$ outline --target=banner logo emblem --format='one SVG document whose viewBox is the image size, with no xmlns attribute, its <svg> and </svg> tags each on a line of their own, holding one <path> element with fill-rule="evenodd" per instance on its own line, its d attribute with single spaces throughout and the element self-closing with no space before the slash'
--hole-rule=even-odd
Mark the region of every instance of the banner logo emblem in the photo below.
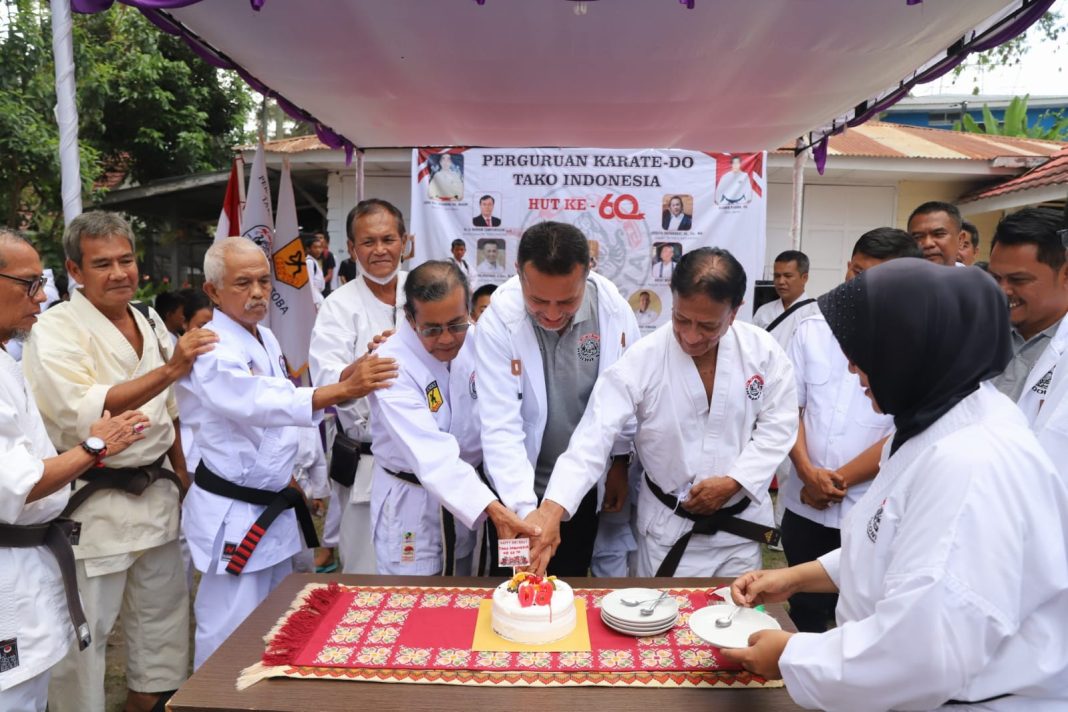
<svg viewBox="0 0 1068 712">
<path fill-rule="evenodd" d="M 428 407 L 432 412 L 436 413 L 443 404 L 443 398 L 436 380 L 430 383 L 425 389 Z"/>
<path fill-rule="evenodd" d="M 309 281 L 306 268 L 304 253 L 301 241 L 299 237 L 292 240 L 279 250 L 273 254 L 272 259 L 276 279 L 296 289 L 302 289 Z"/>
</svg>

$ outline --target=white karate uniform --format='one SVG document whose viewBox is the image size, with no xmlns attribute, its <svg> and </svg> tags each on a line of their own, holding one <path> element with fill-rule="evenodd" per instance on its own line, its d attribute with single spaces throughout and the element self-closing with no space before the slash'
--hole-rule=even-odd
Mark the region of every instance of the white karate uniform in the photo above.
<svg viewBox="0 0 1068 712">
<path fill-rule="evenodd" d="M 373 535 L 378 573 L 400 575 L 439 575 L 442 571 L 442 539 L 440 507 L 444 505 L 456 518 L 458 559 L 470 557 L 474 542 L 473 529 L 482 523 L 484 508 L 497 499 L 473 469 L 482 462 L 477 430 L 469 425 L 476 420 L 472 327 L 457 358 L 447 365 L 428 353 L 407 320 L 398 325 L 398 333 L 379 348 L 383 356 L 397 359 L 401 374 L 390 388 L 373 392 L 370 397 L 375 463 L 372 488 Z M 415 474 L 421 485 L 409 483 L 389 474 L 386 470 Z"/>
<path fill-rule="evenodd" d="M 462 174 L 454 168 L 438 170 L 430 180 L 427 191 L 429 198 L 443 200 L 462 200 L 464 192 L 464 184 Z"/>
<path fill-rule="evenodd" d="M 43 710 L 47 700 L 47 685 L 50 669 L 64 657 L 74 638 L 59 567 L 51 551 L 44 546 L 31 548 L 0 548 L 0 658 L 9 665 L 15 658 L 3 655 L 3 646 L 12 644 L 18 663 L 0 673 L 0 710 Z M 67 504 L 70 490 L 67 486 L 33 502 L 26 501 L 31 489 L 39 482 L 44 470 L 43 460 L 56 455 L 34 401 L 30 396 L 18 364 L 4 351 L 0 349 L 0 458 L 4 463 L 0 471 L 0 523 L 23 525 L 44 523 L 56 518 Z"/>
<path fill-rule="evenodd" d="M 751 202 L 753 195 L 750 175 L 743 171 L 728 171 L 720 180 L 716 187 L 714 198 L 717 205 L 732 205 Z"/>
<path fill-rule="evenodd" d="M 1068 317 L 1062 319 L 1058 329 L 1028 375 L 1023 392 L 1017 402 L 1045 450 L 1059 470 L 1062 479 L 1068 482 Z"/>
<path fill-rule="evenodd" d="M 319 261 L 311 255 L 309 253 L 306 257 L 306 266 L 310 282 L 314 305 L 318 308 L 324 302 L 323 290 L 325 287 L 325 279 Z"/>
<path fill-rule="evenodd" d="M 463 261 L 457 261 L 454 257 L 449 257 L 448 260 L 457 266 L 458 269 L 464 274 L 468 281 L 469 287 L 472 294 L 477 288 L 478 277 L 476 271 L 472 271 L 469 264 L 465 258 Z"/>
<path fill-rule="evenodd" d="M 835 470 L 846 464 L 893 431 L 893 417 L 875 412 L 856 374 L 849 372 L 848 361 L 822 314 L 806 317 L 798 326 L 787 353 L 795 369 L 798 405 L 804 409 L 803 418 L 807 451 L 814 466 Z M 821 510 L 802 503 L 800 497 L 803 484 L 791 462 L 791 475 L 784 485 L 780 485 L 780 498 L 792 512 L 826 527 L 840 528 L 841 520 L 869 487 L 870 481 L 850 486 L 841 502 Z"/>
<path fill-rule="evenodd" d="M 374 296 L 361 274 L 332 292 L 320 308 L 312 333 L 309 361 L 313 385 L 327 385 L 338 382 L 342 371 L 367 352 L 368 343 L 378 334 L 396 327 L 403 317 L 405 271 L 397 274 L 396 307 L 385 304 Z M 330 483 L 342 508 L 338 548 L 343 573 L 372 574 L 376 572 L 370 506 L 373 457 L 364 454 L 360 460 L 352 487 L 344 487 L 335 482 Z M 336 405 L 338 425 L 348 437 L 363 442 L 370 442 L 370 407 L 366 397 Z M 333 441 L 327 440 L 327 453 L 332 449 Z"/>
<path fill-rule="evenodd" d="M 676 264 L 674 261 L 666 263 L 659 261 L 654 262 L 651 268 L 651 275 L 654 279 L 659 280 L 670 281 L 674 271 Z"/>
<path fill-rule="evenodd" d="M 649 478 L 665 492 L 683 499 L 695 483 L 713 476 L 731 476 L 742 488 L 723 505 L 729 506 L 748 496 L 752 503 L 736 517 L 770 526 L 772 515 L 768 486 L 775 468 L 795 442 L 798 418 L 793 369 L 784 352 L 766 332 L 736 320 L 720 341 L 711 406 L 693 359 L 684 353 L 675 339 L 671 323 L 664 325 L 629 349 L 596 383 L 589 404 L 565 454 L 557 462 L 545 496 L 573 513 L 590 485 L 600 476 L 602 465 L 626 421 L 636 413 L 639 427 L 634 443 Z M 760 544 L 728 532 L 693 536 L 678 566 L 675 576 L 725 576 L 760 567 Z M 692 520 L 676 515 L 643 486 L 638 499 L 638 576 L 653 576 L 673 544 L 694 526 Z"/>
<path fill-rule="evenodd" d="M 639 327 L 651 327 L 655 326 L 655 323 L 659 317 L 659 313 L 655 312 L 651 309 L 648 309 L 644 311 L 639 311 L 635 313 L 637 323 Z"/>
<path fill-rule="evenodd" d="M 180 409 L 193 402 L 189 424 L 205 465 L 211 472 L 235 484 L 263 490 L 281 491 L 290 483 L 300 444 L 301 428 L 316 427 L 322 414 L 312 410 L 313 388 L 297 388 L 289 381 L 279 345 L 272 331 L 262 326 L 258 329 L 261 341 L 219 309 L 206 327 L 220 336 L 213 350 L 197 358 L 191 372 L 175 384 Z M 269 526 L 239 577 L 226 572 L 226 544 L 238 545 L 266 507 L 230 499 L 207 492 L 194 482 L 183 503 L 183 526 L 196 568 L 203 573 L 194 606 L 197 622 L 194 667 L 199 667 L 292 568 L 290 559 L 304 547 L 293 509 L 286 510 Z"/>
<path fill-rule="evenodd" d="M 526 310 L 518 277 L 512 277 L 496 291 L 490 306 L 480 319 L 478 340 L 476 345 L 479 401 L 484 465 L 503 503 L 523 518 L 539 506 L 534 489 L 534 464 L 537 460 L 546 423 L 547 409 L 544 367 L 533 323 Z M 597 286 L 600 334 L 599 375 L 616 362 L 627 347 L 637 342 L 639 334 L 632 310 L 612 282 L 592 271 L 588 276 Z M 630 453 L 633 430 L 633 421 L 629 430 L 622 431 L 611 449 L 611 456 Z M 607 454 L 595 481 L 608 470 Z"/>
<path fill-rule="evenodd" d="M 504 279 L 508 277 L 506 270 L 497 262 L 489 262 L 484 260 L 476 265 L 476 276 L 492 278 L 497 278 Z"/>
<path fill-rule="evenodd" d="M 822 634 L 800 633 L 790 638 L 779 663 L 789 694 L 802 707 L 832 711 L 925 710 L 939 707 L 948 700 L 978 701 L 1009 692 L 1012 696 L 971 707 L 949 706 L 946 710 L 1068 710 L 1068 651 L 1064 630 L 1068 599 L 1068 552 L 1064 533 L 1068 527 L 1068 491 L 1015 406 L 987 382 L 925 430 L 904 443 L 891 457 L 886 447 L 879 475 L 842 523 L 842 548 L 818 559 L 839 589 L 838 627 Z"/>
<path fill-rule="evenodd" d="M 331 494 L 328 476 L 326 459 L 319 428 L 300 428 L 298 456 L 294 464 L 293 478 L 309 500 L 319 499 L 324 500 L 330 498 Z M 310 549 L 302 549 L 293 558 L 293 569 L 299 573 L 315 573 L 314 552 Z M 325 539 L 325 521 L 324 532 L 320 539 L 321 544 Z"/>
</svg>

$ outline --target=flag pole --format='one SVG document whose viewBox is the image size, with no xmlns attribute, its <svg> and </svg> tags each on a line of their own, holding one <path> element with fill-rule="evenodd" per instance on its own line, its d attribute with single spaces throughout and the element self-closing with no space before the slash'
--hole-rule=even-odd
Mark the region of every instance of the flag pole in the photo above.
<svg viewBox="0 0 1068 712">
<path fill-rule="evenodd" d="M 61 191 L 64 223 L 68 224 L 82 212 L 82 193 L 78 136 L 78 119 L 72 34 L 72 18 L 69 0 L 51 0 L 53 52 L 54 56 L 57 102 L 55 110 L 59 133 L 59 148 L 61 171 Z"/>
</svg>

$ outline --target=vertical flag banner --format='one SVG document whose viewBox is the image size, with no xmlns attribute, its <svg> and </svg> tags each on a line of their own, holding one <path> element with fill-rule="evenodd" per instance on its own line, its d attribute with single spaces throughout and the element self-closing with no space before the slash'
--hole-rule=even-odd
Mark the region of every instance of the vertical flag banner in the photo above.
<svg viewBox="0 0 1068 712">
<path fill-rule="evenodd" d="M 264 147 L 262 140 L 258 144 L 254 158 L 246 195 L 246 202 L 241 216 L 242 236 L 249 238 L 261 248 L 270 262 L 274 237 L 274 226 L 270 188 L 266 167 Z M 271 327 L 271 316 L 270 311 L 263 325 Z"/>
<path fill-rule="evenodd" d="M 574 224 L 589 238 L 593 269 L 614 282 L 633 308 L 644 333 L 671 319 L 670 277 L 683 254 L 699 247 L 712 246 L 728 249 L 742 264 L 747 274 L 747 297 L 739 316 L 750 316 L 754 281 L 762 276 L 766 238 L 766 154 L 701 152 L 674 150 L 557 149 L 548 148 L 504 149 L 451 147 L 413 149 L 411 231 L 420 238 L 416 261 L 448 258 L 452 241 L 458 237 L 467 243 L 467 257 L 474 262 L 479 284 L 501 283 L 515 273 L 516 250 L 522 233 L 534 223 L 550 220 Z"/>
<path fill-rule="evenodd" d="M 281 178 L 276 213 L 277 223 L 271 257 L 273 280 L 273 289 L 270 310 L 271 328 L 277 338 L 286 361 L 290 378 L 299 379 L 307 371 L 311 331 L 316 315 L 311 283 L 307 271 L 304 252 L 300 236 L 289 162 L 285 160 Z"/>
<path fill-rule="evenodd" d="M 241 181 L 244 175 L 239 175 L 236 158 L 232 164 L 222 208 L 219 218 L 214 239 L 217 241 L 225 237 L 241 235 L 241 200 L 240 196 L 241 190 Z"/>
</svg>

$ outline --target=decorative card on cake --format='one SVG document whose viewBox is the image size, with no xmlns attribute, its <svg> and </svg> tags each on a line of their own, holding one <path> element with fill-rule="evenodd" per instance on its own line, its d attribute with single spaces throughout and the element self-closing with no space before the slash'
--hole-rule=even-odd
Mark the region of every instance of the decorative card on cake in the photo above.
<svg viewBox="0 0 1068 712">
<path fill-rule="evenodd" d="M 498 541 L 498 561 L 500 566 L 518 568 L 525 567 L 530 565 L 530 540 L 526 538 L 519 538 L 515 539 L 502 539 Z"/>
</svg>

